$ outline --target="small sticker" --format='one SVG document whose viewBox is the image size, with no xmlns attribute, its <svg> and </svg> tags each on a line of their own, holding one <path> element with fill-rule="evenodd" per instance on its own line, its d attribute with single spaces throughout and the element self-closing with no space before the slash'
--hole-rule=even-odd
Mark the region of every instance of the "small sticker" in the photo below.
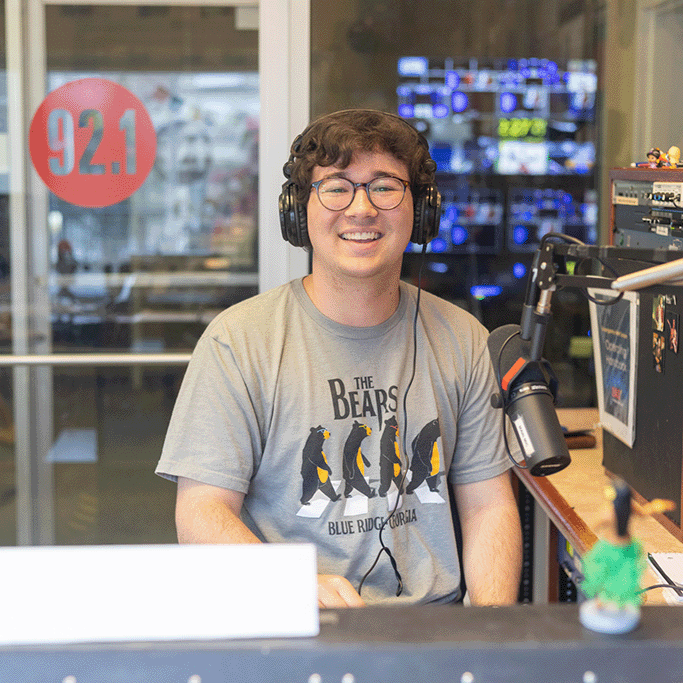
<svg viewBox="0 0 683 683">
<path fill-rule="evenodd" d="M 665 322 L 665 299 L 664 295 L 655 295 L 653 299 L 652 320 L 653 318 L 653 329 L 659 332 L 664 332 Z"/>
<path fill-rule="evenodd" d="M 656 373 L 664 373 L 664 361 L 666 344 L 665 335 L 659 332 L 653 332 L 653 366 Z"/>
<path fill-rule="evenodd" d="M 519 441 L 525 456 L 529 456 L 533 454 L 535 450 L 530 438 L 524 421 L 521 416 L 517 416 L 513 421 L 513 425 Z"/>
<path fill-rule="evenodd" d="M 623 205 L 638 206 L 638 198 L 636 197 L 624 196 L 620 195 L 616 195 L 614 199 L 614 204 L 619 205 Z"/>
<path fill-rule="evenodd" d="M 674 353 L 678 353 L 679 344 L 678 333 L 680 326 L 680 315 L 677 313 L 666 311 L 666 328 L 665 332 L 667 339 L 667 348 Z"/>
</svg>

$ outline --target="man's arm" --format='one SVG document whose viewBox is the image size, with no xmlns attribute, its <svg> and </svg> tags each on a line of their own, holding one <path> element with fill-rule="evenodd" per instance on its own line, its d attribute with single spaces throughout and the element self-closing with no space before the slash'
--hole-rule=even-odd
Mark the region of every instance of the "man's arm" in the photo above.
<svg viewBox="0 0 683 683">
<path fill-rule="evenodd" d="M 469 597 L 472 605 L 502 605 L 513 604 L 517 601 L 521 571 L 522 546 L 519 514 L 511 484 L 509 470 L 495 478 L 468 484 L 456 484 L 453 488 L 463 534 L 463 568 Z"/>
<path fill-rule="evenodd" d="M 246 526 L 241 520 L 240 515 L 244 494 L 236 491 L 201 483 L 178 476 L 176 506 L 176 526 L 179 543 L 224 543 L 228 544 L 259 543 L 260 541 Z"/>
<path fill-rule="evenodd" d="M 178 477 L 176 508 L 176 524 L 179 543 L 223 543 L 228 544 L 259 543 L 260 541 L 239 518 L 245 494 L 236 491 L 201 483 L 187 478 Z M 318 596 L 319 606 L 324 608 L 364 606 L 364 602 L 350 583 L 344 577 L 335 575 L 318 575 Z"/>
</svg>

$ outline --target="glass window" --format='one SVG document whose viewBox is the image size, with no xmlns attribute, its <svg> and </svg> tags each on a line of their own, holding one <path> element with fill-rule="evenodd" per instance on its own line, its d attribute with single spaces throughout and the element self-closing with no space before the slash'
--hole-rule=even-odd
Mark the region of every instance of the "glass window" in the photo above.
<svg viewBox="0 0 683 683">
<path fill-rule="evenodd" d="M 324 0 L 311 0 L 311 112 L 313 118 L 343 108 L 368 107 L 399 114 L 417 127 L 428 138 L 443 202 L 439 235 L 428 245 L 421 281 L 425 288 L 468 309 L 490 329 L 504 324 L 519 323 L 527 276 L 538 241 L 549 231 L 562 232 L 592 244 L 597 240 L 598 177 L 597 151 L 604 16 L 591 5 L 572 3 L 529 3 L 525 0 L 485 0 L 481 2 L 424 0 L 410 1 L 366 0 L 337 2 L 333 13 Z M 593 400 L 593 378 L 584 372 L 585 381 L 577 383 L 573 379 L 577 361 L 568 357 L 569 338 L 588 334 L 588 308 L 572 293 L 560 293 L 554 301 L 555 320 L 548 346 L 557 371 L 573 381 L 561 382 L 563 405 L 587 405 Z M 410 245 L 404 260 L 404 278 L 416 283 L 422 262 L 421 247 Z"/>
</svg>

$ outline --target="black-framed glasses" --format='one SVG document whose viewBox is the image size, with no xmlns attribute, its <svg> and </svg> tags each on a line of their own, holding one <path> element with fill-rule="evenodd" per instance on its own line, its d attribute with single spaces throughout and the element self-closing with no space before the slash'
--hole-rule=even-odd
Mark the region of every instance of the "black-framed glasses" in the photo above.
<svg viewBox="0 0 683 683">
<path fill-rule="evenodd" d="M 411 184 L 407 181 L 393 176 L 380 176 L 367 183 L 354 183 L 347 178 L 334 176 L 321 179 L 310 184 L 316 191 L 321 204 L 329 210 L 340 211 L 349 207 L 353 202 L 357 188 L 364 188 L 371 204 L 376 208 L 382 210 L 390 210 L 399 206 L 404 197 L 406 188 Z"/>
</svg>

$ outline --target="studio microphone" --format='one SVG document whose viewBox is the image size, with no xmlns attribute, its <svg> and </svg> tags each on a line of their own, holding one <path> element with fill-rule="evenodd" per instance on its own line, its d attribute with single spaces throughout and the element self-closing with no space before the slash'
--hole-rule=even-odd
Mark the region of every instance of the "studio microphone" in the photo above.
<svg viewBox="0 0 683 683">
<path fill-rule="evenodd" d="M 529 471 L 534 476 L 545 476 L 560 471 L 569 465 L 571 460 L 563 433 L 554 406 L 557 393 L 557 380 L 549 363 L 545 359 L 533 360 L 531 354 L 531 342 L 522 339 L 520 326 L 510 324 L 495 329 L 490 335 L 487 343 L 500 392 L 491 397 L 492 407 L 503 409 L 511 422 Z"/>
</svg>

